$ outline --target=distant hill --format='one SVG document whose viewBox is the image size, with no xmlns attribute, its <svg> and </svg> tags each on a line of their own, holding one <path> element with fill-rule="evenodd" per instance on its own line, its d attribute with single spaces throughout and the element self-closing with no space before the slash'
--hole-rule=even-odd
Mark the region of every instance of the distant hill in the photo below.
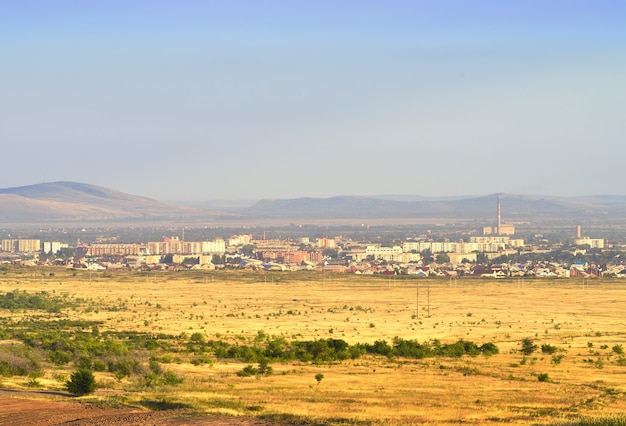
<svg viewBox="0 0 626 426">
<path fill-rule="evenodd" d="M 145 221 L 198 221 L 211 220 L 217 223 L 222 219 L 232 221 L 241 219 L 250 222 L 263 219 L 390 219 L 399 218 L 480 220 L 490 223 L 495 221 L 497 198 L 501 199 L 503 220 L 510 222 L 543 218 L 574 218 L 583 217 L 606 218 L 626 218 L 626 196 L 600 195 L 564 198 L 534 195 L 494 194 L 484 196 L 452 197 L 437 198 L 406 195 L 382 195 L 369 197 L 341 196 L 326 198 L 270 199 L 261 200 L 246 207 L 244 202 L 226 201 L 199 203 L 194 207 L 162 202 L 92 185 L 73 182 L 53 182 L 13 188 L 0 189 L 0 223 L 86 222 Z"/>
<path fill-rule="evenodd" d="M 626 196 L 597 196 L 568 198 L 503 194 L 494 194 L 481 197 L 432 199 L 425 198 L 405 201 L 411 197 L 403 197 L 399 201 L 392 196 L 376 198 L 345 196 L 326 198 L 268 199 L 259 201 L 248 209 L 247 214 L 255 217 L 310 218 L 444 218 L 486 220 L 494 219 L 496 215 L 497 198 L 501 197 L 502 215 L 509 221 L 542 217 L 546 218 L 598 216 L 615 217 L 626 216 Z"/>
<path fill-rule="evenodd" d="M 165 203 L 147 198 L 131 195 L 105 188 L 87 184 L 72 182 L 52 182 L 20 187 L 0 189 L 0 222 L 9 223 L 20 223 L 58 221 L 90 221 L 140 219 L 150 220 L 195 217 L 206 215 L 207 211 Z"/>
</svg>

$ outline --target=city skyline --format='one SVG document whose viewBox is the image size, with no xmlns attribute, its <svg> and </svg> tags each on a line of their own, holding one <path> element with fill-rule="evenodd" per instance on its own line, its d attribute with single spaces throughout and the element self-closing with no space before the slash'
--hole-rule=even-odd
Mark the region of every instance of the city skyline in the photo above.
<svg viewBox="0 0 626 426">
<path fill-rule="evenodd" d="M 625 148 L 626 125 L 622 117 L 626 102 L 626 5 L 617 1 L 394 1 L 382 3 L 367 1 L 292 3 L 277 1 L 139 1 L 92 4 L 77 1 L 4 2 L 0 22 L 0 44 L 5 56 L 0 74 L 3 156 L 0 188 L 59 181 L 83 182 L 164 201 L 190 200 L 286 198 L 389 194 L 436 196 L 505 193 L 560 195 L 626 194 L 617 178 Z"/>
</svg>

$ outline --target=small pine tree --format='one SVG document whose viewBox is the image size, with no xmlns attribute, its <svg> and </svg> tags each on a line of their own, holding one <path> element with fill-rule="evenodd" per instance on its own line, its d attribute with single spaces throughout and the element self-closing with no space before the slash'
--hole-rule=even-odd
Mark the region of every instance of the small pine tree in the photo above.
<svg viewBox="0 0 626 426">
<path fill-rule="evenodd" d="M 96 388 L 96 383 L 95 378 L 93 374 L 90 370 L 82 369 L 75 372 L 71 375 L 70 380 L 66 382 L 66 388 L 72 395 L 76 396 L 80 396 L 89 394 L 94 392 Z"/>
</svg>

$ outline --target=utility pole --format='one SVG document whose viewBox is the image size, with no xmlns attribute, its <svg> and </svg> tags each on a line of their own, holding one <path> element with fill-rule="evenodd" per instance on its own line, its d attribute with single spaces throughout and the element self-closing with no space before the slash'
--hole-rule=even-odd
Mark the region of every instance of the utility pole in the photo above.
<svg viewBox="0 0 626 426">
<path fill-rule="evenodd" d="M 430 318 L 430 283 L 428 283 L 428 318 Z"/>
<path fill-rule="evenodd" d="M 416 282 L 416 319 L 419 319 L 419 287 L 417 279 Z"/>
</svg>

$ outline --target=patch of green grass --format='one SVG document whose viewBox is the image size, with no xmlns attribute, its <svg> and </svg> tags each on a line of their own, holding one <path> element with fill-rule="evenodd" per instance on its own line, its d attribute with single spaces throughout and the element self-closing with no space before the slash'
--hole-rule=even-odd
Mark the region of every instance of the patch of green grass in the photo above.
<svg viewBox="0 0 626 426">
<path fill-rule="evenodd" d="M 583 417 L 576 419 L 563 422 L 555 422 L 550 425 L 557 426 L 626 426 L 626 416 L 609 416 L 607 417 Z"/>
</svg>

